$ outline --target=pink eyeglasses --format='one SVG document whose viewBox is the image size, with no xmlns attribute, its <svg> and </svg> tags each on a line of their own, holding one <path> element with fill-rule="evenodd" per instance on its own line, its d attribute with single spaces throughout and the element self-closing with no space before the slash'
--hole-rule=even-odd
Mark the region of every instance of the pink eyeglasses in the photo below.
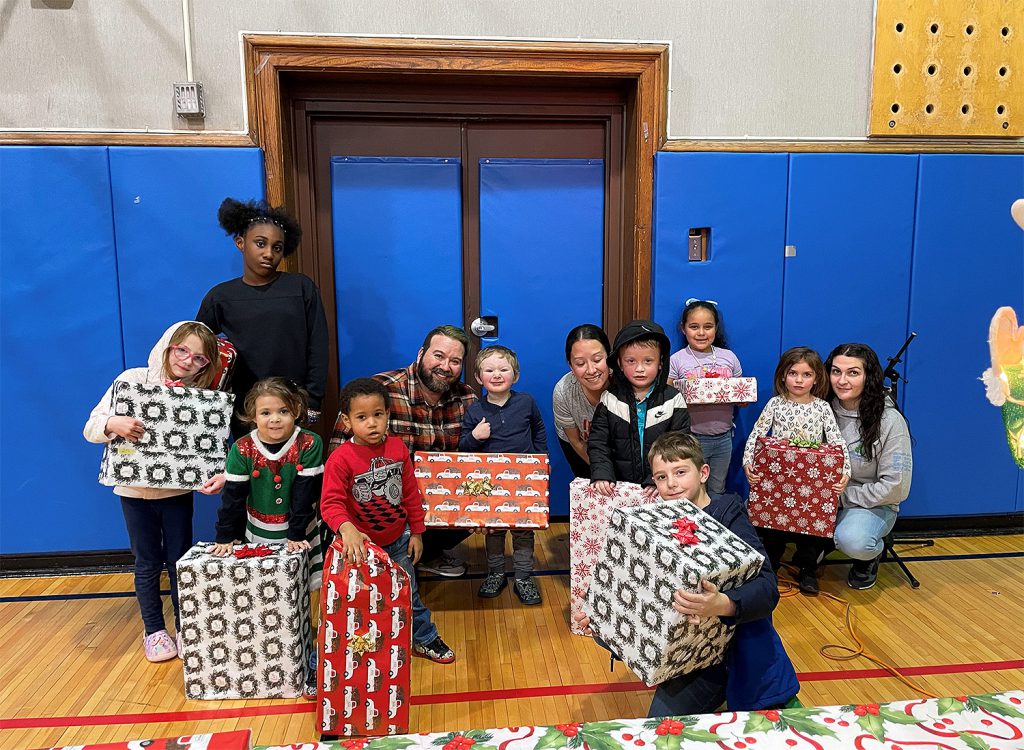
<svg viewBox="0 0 1024 750">
<path fill-rule="evenodd" d="M 187 346 L 181 345 L 176 345 L 171 347 L 171 351 L 177 360 L 185 361 L 190 359 L 200 370 L 210 364 L 210 360 L 204 355 L 192 352 Z"/>
</svg>

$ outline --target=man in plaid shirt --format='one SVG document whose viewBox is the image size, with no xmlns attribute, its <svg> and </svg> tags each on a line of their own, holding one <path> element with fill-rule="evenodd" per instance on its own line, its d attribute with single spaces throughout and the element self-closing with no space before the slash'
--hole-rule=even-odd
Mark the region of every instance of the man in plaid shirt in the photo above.
<svg viewBox="0 0 1024 750">
<path fill-rule="evenodd" d="M 433 329 L 427 334 L 414 362 L 405 368 L 386 372 L 374 376 L 389 391 L 389 432 L 402 440 L 412 455 L 415 451 L 457 451 L 463 413 L 477 399 L 476 395 L 460 378 L 469 341 L 464 329 L 444 324 Z M 449 551 L 469 536 L 469 532 L 453 529 L 428 529 L 423 538 L 424 549 L 420 566 L 422 570 L 448 577 L 456 577 L 466 574 L 466 564 Z M 348 438 L 339 415 L 330 444 L 332 449 Z"/>
</svg>

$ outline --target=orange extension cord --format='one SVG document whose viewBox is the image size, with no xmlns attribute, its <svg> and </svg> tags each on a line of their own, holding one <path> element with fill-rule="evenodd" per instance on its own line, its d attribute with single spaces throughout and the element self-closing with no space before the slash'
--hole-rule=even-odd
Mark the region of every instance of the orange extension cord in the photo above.
<svg viewBox="0 0 1024 750">
<path fill-rule="evenodd" d="M 856 634 L 852 604 L 841 597 L 821 591 L 817 597 L 837 602 L 844 607 L 844 618 L 845 626 L 857 648 L 853 648 L 842 644 L 827 644 L 819 647 L 819 653 L 827 659 L 835 661 L 847 661 L 860 657 L 867 659 L 885 670 L 916 692 L 933 699 L 939 697 L 914 683 L 907 678 L 895 667 L 865 651 L 865 647 Z M 800 594 L 796 581 L 779 576 L 778 581 L 780 597 L 785 598 Z M 791 565 L 785 564 L 787 572 L 795 570 Z"/>
</svg>

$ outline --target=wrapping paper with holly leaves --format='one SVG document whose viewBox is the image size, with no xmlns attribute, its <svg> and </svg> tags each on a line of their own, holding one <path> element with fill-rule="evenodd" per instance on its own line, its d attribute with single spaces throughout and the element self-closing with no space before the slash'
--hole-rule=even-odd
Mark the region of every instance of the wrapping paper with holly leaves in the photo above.
<svg viewBox="0 0 1024 750">
<path fill-rule="evenodd" d="M 762 476 L 760 482 L 751 486 L 748 503 L 748 512 L 752 524 L 758 527 L 831 538 L 834 534 L 839 504 L 837 493 L 831 488 L 842 476 L 843 454 L 841 445 L 823 444 L 816 447 L 798 446 L 783 438 L 762 437 L 757 439 L 754 457 L 754 471 Z"/>
<path fill-rule="evenodd" d="M 269 698 L 294 698 L 302 695 L 308 656 L 312 647 L 307 555 L 304 551 L 289 553 L 285 543 L 235 546 L 234 553 L 223 558 L 210 555 L 211 543 L 197 543 L 177 563 L 182 643 L 181 657 L 186 698 L 194 700 Z"/>
<path fill-rule="evenodd" d="M 408 574 L 377 545 L 367 542 L 365 560 L 357 564 L 345 559 L 342 541 L 338 536 L 326 553 L 321 600 L 321 624 L 318 636 L 318 655 L 317 727 L 322 734 L 349 736 L 397 734 L 408 731 L 411 678 L 412 630 L 411 590 Z"/>
<path fill-rule="evenodd" d="M 228 448 L 227 441 L 234 395 L 214 390 L 162 386 L 115 381 L 112 390 L 111 415 L 139 418 L 145 426 L 144 436 L 136 443 L 117 436 L 105 445 L 98 482 L 110 486 L 141 486 L 154 488 L 192 490 L 198 489 L 214 475 L 223 472 Z"/>
<path fill-rule="evenodd" d="M 590 479 L 574 479 L 570 484 L 570 629 L 573 634 L 584 635 L 583 630 L 576 625 L 576 616 L 583 613 L 583 607 L 594 569 L 604 544 L 605 536 L 612 512 L 618 507 L 632 507 L 648 502 L 639 484 L 616 482 L 611 497 L 599 496 L 591 485 Z"/>
<path fill-rule="evenodd" d="M 250 750 L 250 729 L 236 731 L 207 734 L 194 734 L 170 738 L 152 739 L 143 739 L 120 742 L 66 746 L 62 748 L 50 748 L 49 750 L 241 750 Z"/>
<path fill-rule="evenodd" d="M 415 456 L 415 475 L 422 494 L 426 527 L 510 528 L 535 529 L 548 528 L 550 466 L 547 454 L 431 452 L 417 452 Z"/>
<path fill-rule="evenodd" d="M 687 404 L 753 403 L 757 401 L 757 387 L 756 378 L 750 377 L 723 378 L 715 377 L 701 377 L 699 378 L 688 378 L 678 382 L 682 385 L 681 391 Z"/>
<path fill-rule="evenodd" d="M 593 574 L 584 609 L 590 620 L 590 627 L 633 672 L 650 686 L 722 661 L 735 628 L 717 617 L 701 618 L 700 624 L 692 624 L 670 606 L 674 592 L 679 589 L 698 591 L 704 578 L 722 591 L 734 589 L 758 576 L 764 558 L 733 532 L 687 500 L 673 500 L 614 510 L 607 530 L 604 547 Z"/>
<path fill-rule="evenodd" d="M 255 750 L 439 750 L 715 750 L 885 750 L 927 748 L 931 750 L 1020 750 L 1024 745 L 1024 690 L 992 694 L 814 708 L 796 708 L 777 711 L 734 712 L 648 719 L 634 719 L 409 735 L 293 745 L 260 747 Z"/>
</svg>

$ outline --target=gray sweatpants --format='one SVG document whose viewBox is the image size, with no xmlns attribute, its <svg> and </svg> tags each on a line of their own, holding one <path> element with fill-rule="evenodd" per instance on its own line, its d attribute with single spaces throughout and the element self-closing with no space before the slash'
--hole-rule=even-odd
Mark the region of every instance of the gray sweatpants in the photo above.
<svg viewBox="0 0 1024 750">
<path fill-rule="evenodd" d="M 534 561 L 534 531 L 527 529 L 511 529 L 513 556 L 513 564 L 516 577 L 525 577 L 533 573 Z M 486 536 L 485 544 L 490 572 L 505 572 L 505 548 L 506 530 L 493 530 Z"/>
</svg>

